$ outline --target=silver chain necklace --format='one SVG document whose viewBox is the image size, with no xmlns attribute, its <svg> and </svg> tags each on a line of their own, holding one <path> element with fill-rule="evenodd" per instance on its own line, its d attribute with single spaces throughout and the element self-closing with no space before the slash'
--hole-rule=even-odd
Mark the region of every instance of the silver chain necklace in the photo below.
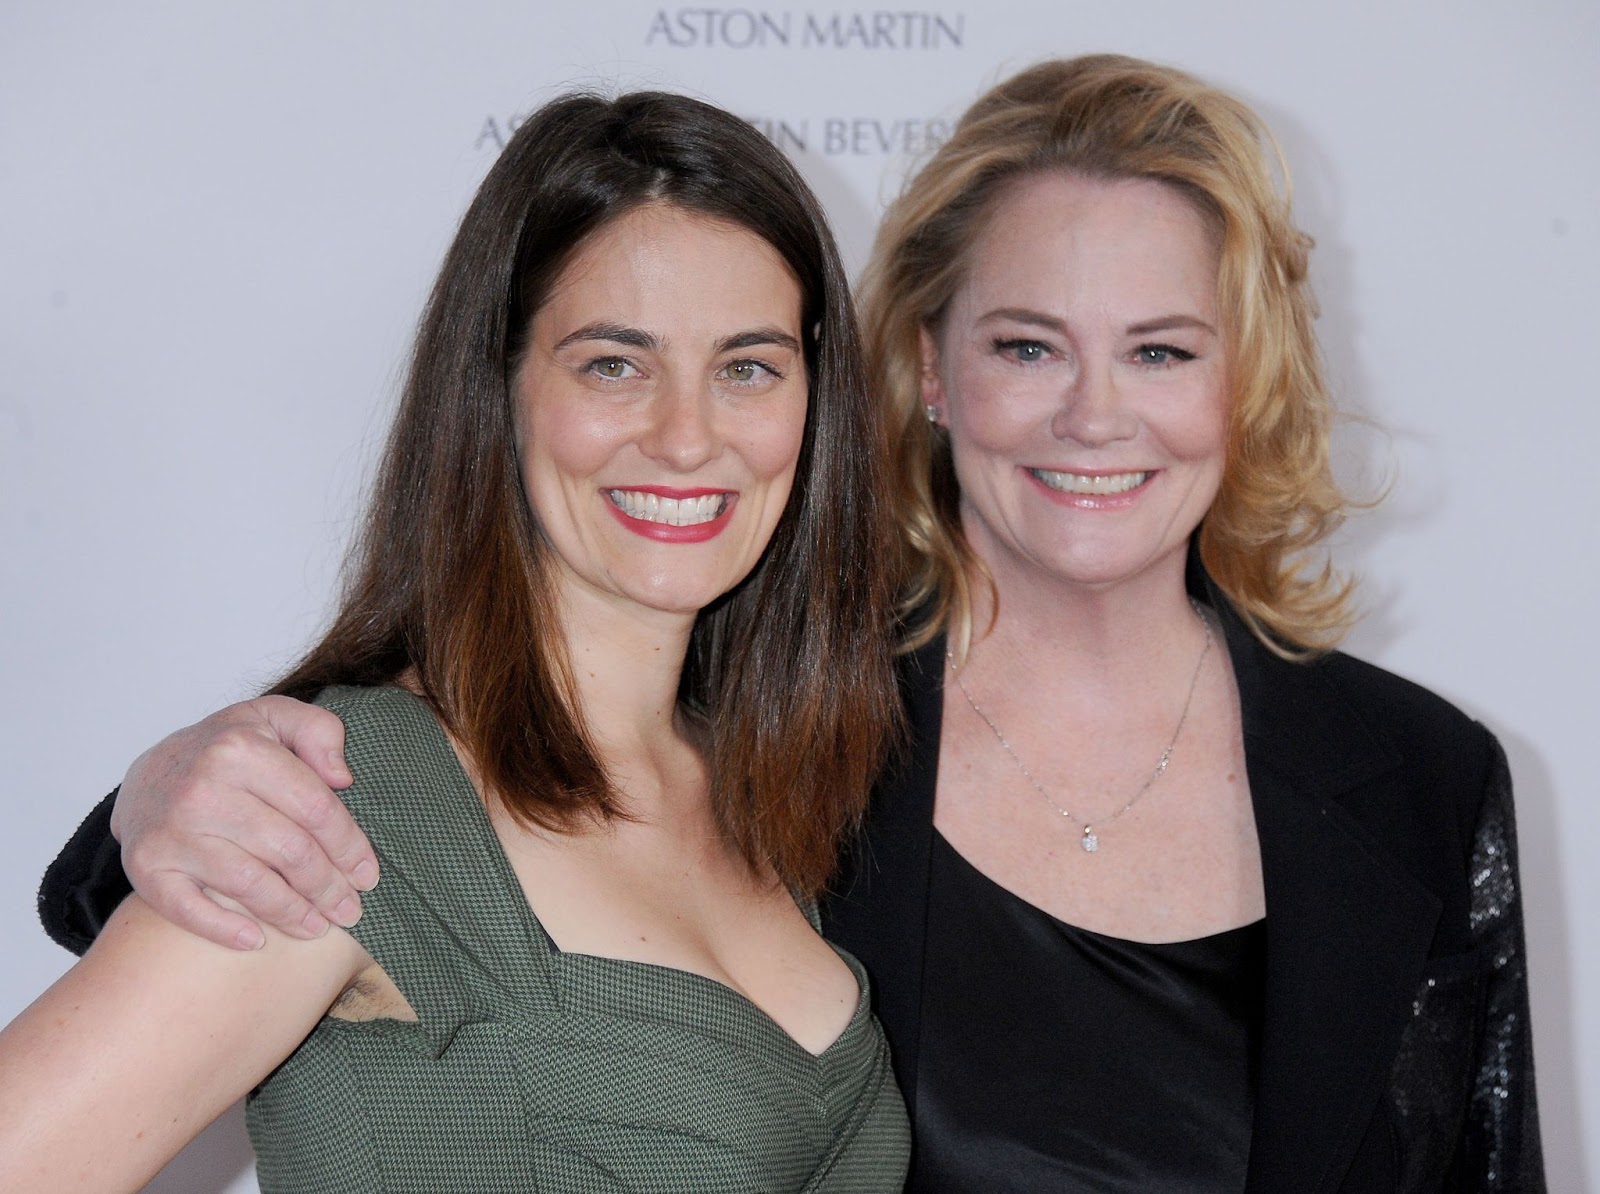
<svg viewBox="0 0 1600 1194">
<path fill-rule="evenodd" d="M 1082 826 L 1079 843 L 1084 852 L 1093 853 L 1099 850 L 1099 837 L 1092 824 L 1079 818 L 1056 802 L 1026 766 L 996 724 L 975 701 L 955 669 L 953 654 L 947 649 L 947 657 L 952 669 L 952 678 L 973 711 L 985 724 L 1028 782 L 1050 807 L 1073 824 Z M 1172 754 L 1186 722 L 1204 663 L 1212 647 L 1213 635 L 1210 623 L 1191 600 L 1191 605 L 1205 632 L 1205 642 L 1194 670 L 1180 717 L 1168 743 L 1162 751 L 1152 772 L 1121 808 L 1098 823 L 1103 827 L 1112 824 L 1131 809 L 1148 791 L 1167 768 Z"/>
</svg>

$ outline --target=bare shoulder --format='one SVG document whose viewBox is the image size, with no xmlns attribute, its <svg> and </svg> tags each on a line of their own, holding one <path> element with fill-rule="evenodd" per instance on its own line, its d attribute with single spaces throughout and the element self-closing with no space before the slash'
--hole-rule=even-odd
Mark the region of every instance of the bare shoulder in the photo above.
<svg viewBox="0 0 1600 1194">
<path fill-rule="evenodd" d="M 216 945 L 169 924 L 136 896 L 125 901 L 86 956 L 0 1033 L 0 1121 L 9 1125 L 0 1147 L 0 1189 L 137 1189 L 218 1114 L 255 1086 L 293 1051 L 368 962 L 363 948 L 338 929 L 315 941 L 294 940 L 269 931 L 265 947 L 245 953 Z"/>
</svg>

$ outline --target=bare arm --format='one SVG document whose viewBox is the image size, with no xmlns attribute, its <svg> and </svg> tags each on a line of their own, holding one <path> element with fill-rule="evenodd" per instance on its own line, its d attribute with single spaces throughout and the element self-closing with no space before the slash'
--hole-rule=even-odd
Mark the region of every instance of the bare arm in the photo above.
<svg viewBox="0 0 1600 1194">
<path fill-rule="evenodd" d="M 366 951 L 346 933 L 336 931 L 311 942 L 268 932 L 264 949 L 245 952 L 222 948 L 167 923 L 137 896 L 127 899 L 86 956 L 0 1034 L 0 1190 L 136 1190 L 221 1112 L 257 1084 L 300 1043 L 348 984 L 371 963 Z"/>
<path fill-rule="evenodd" d="M 136 761 L 125 779 L 111 819 L 111 830 L 122 844 L 122 864 L 135 890 L 162 916 L 206 939 L 238 949 L 258 948 L 264 937 L 254 918 L 292 937 L 320 937 L 330 921 L 347 927 L 360 916 L 359 891 L 371 888 L 378 878 L 377 862 L 370 845 L 332 789 L 351 782 L 342 756 L 344 726 L 333 713 L 288 698 L 266 697 L 232 706 L 165 739 Z M 237 901 L 243 914 L 213 898 L 218 895 Z"/>
</svg>

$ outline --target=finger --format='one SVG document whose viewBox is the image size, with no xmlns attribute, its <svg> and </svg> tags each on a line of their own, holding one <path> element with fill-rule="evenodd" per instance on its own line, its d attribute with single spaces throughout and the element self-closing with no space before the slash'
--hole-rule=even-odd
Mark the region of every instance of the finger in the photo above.
<svg viewBox="0 0 1600 1194">
<path fill-rule="evenodd" d="M 293 935 L 302 935 L 295 928 L 314 907 L 327 920 L 349 928 L 361 915 L 360 894 L 328 856 L 320 841 L 304 828 L 296 817 L 279 811 L 262 791 L 249 800 L 232 801 L 212 814 L 206 836 L 193 839 L 184 854 L 185 838 L 151 835 L 146 844 L 153 853 L 151 864 L 159 867 L 170 853 L 172 864 L 204 884 L 238 901 L 250 914 Z M 309 782 L 342 811 L 343 807 L 314 776 Z M 271 785 L 274 800 L 296 784 Z M 312 935 L 319 935 L 326 925 L 314 922 Z M 304 813 L 304 804 L 291 812 Z"/>
<path fill-rule="evenodd" d="M 226 878 L 224 891 L 254 913 L 276 925 L 304 916 L 304 910 L 281 908 L 281 885 L 293 892 L 298 901 L 308 902 L 326 919 L 347 928 L 358 922 L 362 910 L 360 894 L 328 857 L 320 842 L 295 822 L 275 814 L 258 817 L 254 827 L 235 838 L 247 862 L 235 861 L 235 872 Z"/>
<path fill-rule="evenodd" d="M 332 721 L 337 728 L 330 737 L 328 728 L 306 730 L 296 741 L 327 744 L 342 738 L 342 723 L 332 715 L 281 697 L 232 706 L 170 737 L 140 757 L 128 773 L 113 813 L 112 829 L 124 846 L 124 867 L 141 893 L 164 871 L 182 872 L 199 885 L 227 891 L 263 920 L 293 934 L 310 910 L 286 903 L 277 883 L 247 882 L 216 873 L 219 838 L 237 845 L 220 856 L 237 861 L 236 848 L 251 853 L 326 917 L 348 927 L 360 916 L 359 896 L 354 885 L 369 886 L 377 880 L 377 862 L 367 841 L 325 779 L 278 741 L 278 725 L 293 736 L 302 722 Z M 314 932 L 324 927 L 313 919 Z"/>
<path fill-rule="evenodd" d="M 342 801 L 328 789 L 347 787 L 353 780 L 343 759 L 344 723 L 332 712 L 283 697 L 268 697 L 252 703 L 253 710 L 263 718 L 277 740 L 292 751 L 295 757 L 315 774 L 322 786 L 309 785 L 302 774 L 286 775 L 280 798 L 268 801 L 310 833 L 333 864 L 356 890 L 370 890 L 380 877 L 376 854 Z M 313 892 L 301 887 L 302 893 L 318 902 L 325 912 L 332 908 Z M 258 791 L 264 786 L 258 780 L 249 786 Z"/>
<path fill-rule="evenodd" d="M 372 847 L 339 798 L 312 768 L 280 744 L 269 722 L 253 708 L 247 715 L 193 728 L 204 733 L 204 742 L 165 779 L 164 805 L 158 822 L 148 828 L 152 837 L 168 830 L 174 837 L 215 835 L 232 840 L 279 871 L 287 881 L 331 919 L 348 927 L 359 914 L 359 891 L 377 883 L 378 865 Z M 180 869 L 189 869 L 181 857 L 158 859 Z"/>
<path fill-rule="evenodd" d="M 232 899 L 247 914 L 293 937 L 308 938 L 320 937 L 327 930 L 328 920 L 309 898 L 300 892 L 279 868 L 285 864 L 261 857 L 220 838 L 213 842 L 209 852 L 217 861 L 207 869 L 218 877 L 205 885 L 218 895 Z M 359 917 L 359 903 L 351 892 L 345 899 L 351 902 L 345 918 L 353 925 Z M 299 834 L 291 825 L 290 834 Z"/>
<path fill-rule="evenodd" d="M 328 857 L 317 839 L 272 803 L 285 800 L 298 815 L 318 799 L 340 803 L 310 770 L 281 748 L 273 747 L 269 756 L 241 767 L 260 788 L 247 789 L 212 772 L 239 766 L 227 751 L 213 751 L 206 766 L 194 768 L 178 788 L 166 794 L 167 805 L 146 824 L 135 824 L 123 838 L 123 867 L 141 894 L 168 872 L 180 872 L 196 884 L 236 899 L 248 914 L 293 936 L 317 936 L 326 928 L 325 918 L 348 928 L 360 918 L 360 895 Z"/>
<path fill-rule="evenodd" d="M 266 939 L 261 927 L 247 916 L 223 908 L 209 897 L 198 884 L 176 872 L 169 872 L 147 884 L 139 893 L 161 916 L 189 932 L 228 948 L 247 950 L 260 948 Z"/>
<path fill-rule="evenodd" d="M 186 915 L 211 915 L 192 902 L 196 891 L 210 904 L 229 898 L 235 903 L 223 909 L 275 928 L 290 936 L 308 939 L 321 936 L 327 929 L 329 921 L 274 870 L 258 858 L 226 839 L 172 839 L 183 842 L 182 866 L 162 866 L 162 839 L 151 837 L 124 849 L 125 862 L 145 899 L 165 916 L 169 906 L 183 909 Z"/>
<path fill-rule="evenodd" d="M 315 771 L 330 788 L 347 787 L 352 779 L 344 758 L 344 726 L 342 720 L 331 711 L 283 696 L 267 696 L 248 703 L 247 707 L 264 719 L 278 740 Z"/>
</svg>

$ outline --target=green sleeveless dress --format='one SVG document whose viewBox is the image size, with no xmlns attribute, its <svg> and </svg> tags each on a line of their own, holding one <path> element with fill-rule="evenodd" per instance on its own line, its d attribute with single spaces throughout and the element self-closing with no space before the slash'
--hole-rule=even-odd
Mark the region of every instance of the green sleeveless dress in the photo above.
<svg viewBox="0 0 1600 1194">
<path fill-rule="evenodd" d="M 396 687 L 329 689 L 318 702 L 343 718 L 354 785 L 342 796 L 378 852 L 383 876 L 353 934 L 396 983 L 419 1017 L 416 1022 L 322 1020 L 300 1048 L 251 1095 L 247 1112 L 262 1191 L 338 1192 L 617 1191 L 749 1194 L 762 1191 L 881 1192 L 901 1189 L 909 1148 L 909 1129 L 881 1030 L 869 1010 L 866 973 L 846 954 L 862 993 L 850 1025 L 821 1055 L 810 1054 L 742 995 L 713 980 L 678 969 L 558 951 L 533 914 L 475 792 L 426 704 Z"/>
</svg>

